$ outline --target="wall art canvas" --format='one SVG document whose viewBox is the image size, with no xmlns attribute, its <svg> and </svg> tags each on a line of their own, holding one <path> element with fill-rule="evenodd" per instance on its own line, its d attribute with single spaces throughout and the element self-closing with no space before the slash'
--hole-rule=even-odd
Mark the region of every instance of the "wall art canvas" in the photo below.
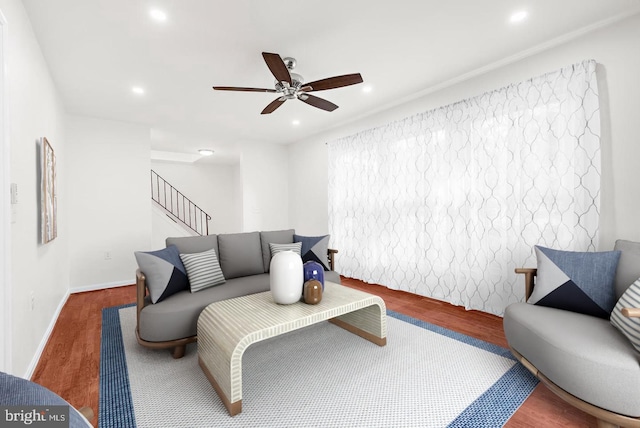
<svg viewBox="0 0 640 428">
<path fill-rule="evenodd" d="M 42 243 L 48 243 L 57 237 L 57 205 L 56 182 L 56 161 L 54 151 L 52 147 L 46 138 L 42 138 L 41 169 L 41 221 Z"/>
</svg>

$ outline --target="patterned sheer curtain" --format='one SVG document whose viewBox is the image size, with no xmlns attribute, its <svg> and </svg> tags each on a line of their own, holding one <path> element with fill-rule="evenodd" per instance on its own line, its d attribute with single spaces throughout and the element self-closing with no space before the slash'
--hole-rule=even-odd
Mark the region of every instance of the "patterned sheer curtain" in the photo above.
<svg viewBox="0 0 640 428">
<path fill-rule="evenodd" d="M 339 271 L 343 275 L 500 315 L 509 303 L 524 299 L 524 281 L 513 273 L 515 267 L 536 267 L 534 245 L 577 251 L 596 250 L 598 237 L 600 180 L 600 123 L 595 61 L 585 61 L 568 67 L 464 101 L 420 114 L 329 143 L 329 227 L 333 246 L 340 249 Z"/>
</svg>

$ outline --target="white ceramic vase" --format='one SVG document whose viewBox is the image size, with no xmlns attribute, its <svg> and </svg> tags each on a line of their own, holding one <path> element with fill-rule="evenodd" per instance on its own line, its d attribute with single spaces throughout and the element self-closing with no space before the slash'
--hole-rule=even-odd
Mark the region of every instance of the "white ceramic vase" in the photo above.
<svg viewBox="0 0 640 428">
<path fill-rule="evenodd" d="M 303 265 L 301 257 L 293 251 L 282 251 L 275 254 L 272 258 L 270 264 L 270 288 L 274 301 L 279 304 L 292 304 L 300 301 L 302 295 L 304 275 L 303 274 Z"/>
</svg>

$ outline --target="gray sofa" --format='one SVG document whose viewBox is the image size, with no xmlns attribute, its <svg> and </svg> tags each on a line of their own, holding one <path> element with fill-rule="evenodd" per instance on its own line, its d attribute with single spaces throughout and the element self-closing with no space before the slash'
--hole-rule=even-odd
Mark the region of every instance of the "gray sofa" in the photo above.
<svg viewBox="0 0 640 428">
<path fill-rule="evenodd" d="M 226 283 L 193 293 L 188 290 L 183 290 L 153 305 L 147 293 L 144 272 L 138 270 L 136 274 L 137 294 L 137 318 L 136 337 L 141 345 L 152 348 L 173 348 L 173 358 L 181 358 L 184 354 L 186 345 L 197 340 L 196 331 L 197 319 L 203 309 L 210 303 L 241 296 L 270 290 L 269 269 L 271 255 L 269 243 L 276 243 L 280 244 L 293 243 L 294 229 L 287 230 L 170 238 L 166 238 L 166 246 L 175 245 L 181 254 L 202 252 L 215 248 Z M 336 250 L 328 249 L 327 258 L 330 271 L 325 271 L 325 280 L 340 283 L 340 276 L 333 269 Z"/>
<path fill-rule="evenodd" d="M 596 417 L 600 426 L 640 426 L 640 355 L 625 336 L 613 326 L 609 320 L 563 310 L 523 303 L 516 303 L 508 306 L 505 312 L 503 324 L 506 337 L 513 354 L 552 391 L 569 403 Z M 615 288 L 617 299 L 640 277 L 640 243 L 618 240 L 614 248 L 621 251 L 615 278 Z M 517 273 L 525 273 L 526 297 L 530 296 L 535 284 L 536 269 L 518 269 Z"/>
</svg>

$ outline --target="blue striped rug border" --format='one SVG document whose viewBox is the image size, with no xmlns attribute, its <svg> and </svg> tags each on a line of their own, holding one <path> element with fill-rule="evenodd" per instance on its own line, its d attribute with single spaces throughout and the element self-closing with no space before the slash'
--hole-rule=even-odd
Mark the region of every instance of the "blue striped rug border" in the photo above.
<svg viewBox="0 0 640 428">
<path fill-rule="evenodd" d="M 127 304 L 102 309 L 102 324 L 100 364 L 100 389 L 98 425 L 102 428 L 132 428 L 136 426 L 119 315 L 119 309 L 135 306 L 135 304 Z M 483 427 L 490 428 L 503 426 L 506 422 L 528 397 L 539 382 L 523 365 L 517 363 L 470 405 L 451 423 L 448 427 Z M 387 315 L 397 319 L 506 358 L 516 361 L 509 350 L 505 348 L 387 309 Z"/>
<path fill-rule="evenodd" d="M 131 393 L 119 314 L 119 309 L 135 306 L 135 303 L 122 305 L 102 309 L 102 322 L 100 364 L 98 425 L 101 428 L 132 428 L 136 427 L 133 403 Z"/>
</svg>

